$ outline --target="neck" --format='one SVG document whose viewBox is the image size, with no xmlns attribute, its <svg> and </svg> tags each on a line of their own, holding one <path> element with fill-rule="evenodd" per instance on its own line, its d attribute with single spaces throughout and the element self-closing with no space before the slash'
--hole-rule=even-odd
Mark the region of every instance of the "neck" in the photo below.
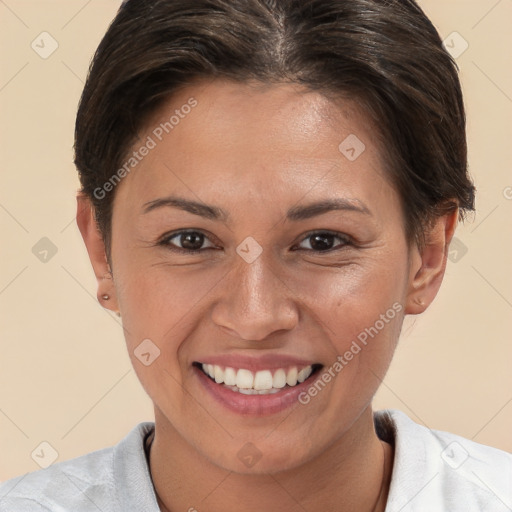
<svg viewBox="0 0 512 512">
<path fill-rule="evenodd" d="M 260 475 L 249 475 L 235 473 L 218 466 L 198 452 L 174 430 L 164 416 L 155 409 L 155 434 L 150 453 L 150 468 L 160 507 L 163 512 L 173 512 L 179 510 L 207 510 L 211 512 L 223 512 L 230 509 L 234 503 L 245 512 L 258 512 L 263 509 L 272 512 L 293 512 L 307 510 L 384 512 L 393 463 L 393 450 L 390 445 L 379 440 L 374 430 L 372 410 L 369 406 L 344 436 L 318 456 L 302 465 L 290 470 Z"/>
</svg>

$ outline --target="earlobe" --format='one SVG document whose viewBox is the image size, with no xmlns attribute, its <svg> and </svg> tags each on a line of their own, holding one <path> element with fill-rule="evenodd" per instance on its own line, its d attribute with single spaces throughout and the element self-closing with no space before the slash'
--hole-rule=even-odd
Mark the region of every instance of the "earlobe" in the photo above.
<svg viewBox="0 0 512 512">
<path fill-rule="evenodd" d="M 118 313 L 118 304 L 110 267 L 107 260 L 104 241 L 97 224 L 94 214 L 94 209 L 88 197 L 81 193 L 77 194 L 77 211 L 76 218 L 77 224 L 85 244 L 98 283 L 97 294 L 98 301 L 106 308 Z"/>
<path fill-rule="evenodd" d="M 419 314 L 425 311 L 432 302 L 437 294 L 443 279 L 446 267 L 449 245 L 454 234 L 458 218 L 458 207 L 448 213 L 435 219 L 426 236 L 426 244 L 421 250 L 416 247 L 410 261 L 409 290 L 406 303 L 405 314 Z"/>
</svg>

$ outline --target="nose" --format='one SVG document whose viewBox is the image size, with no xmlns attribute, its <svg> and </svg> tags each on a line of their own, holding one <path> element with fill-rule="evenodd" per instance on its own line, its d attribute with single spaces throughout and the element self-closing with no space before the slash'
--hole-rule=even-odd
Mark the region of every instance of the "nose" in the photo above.
<svg viewBox="0 0 512 512">
<path fill-rule="evenodd" d="M 293 293 L 275 268 L 271 268 L 271 263 L 268 258 L 264 258 L 265 250 L 255 261 L 248 263 L 241 258 L 236 264 L 236 268 L 226 276 L 227 282 L 222 284 L 223 290 L 219 299 L 215 304 L 212 314 L 213 322 L 231 335 L 243 340 L 260 341 L 279 331 L 285 331 L 292 330 L 297 324 L 299 316 Z"/>
</svg>

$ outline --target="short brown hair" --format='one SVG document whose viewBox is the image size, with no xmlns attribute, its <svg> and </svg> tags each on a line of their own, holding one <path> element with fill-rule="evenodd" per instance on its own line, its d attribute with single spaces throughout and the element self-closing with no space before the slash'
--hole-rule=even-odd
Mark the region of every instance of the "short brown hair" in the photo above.
<svg viewBox="0 0 512 512">
<path fill-rule="evenodd" d="M 422 244 L 426 224 L 437 216 L 459 205 L 461 219 L 467 210 L 474 210 L 475 189 L 468 175 L 464 107 L 456 64 L 444 48 L 435 28 L 414 0 L 127 0 L 120 9 L 95 53 L 78 109 L 75 133 L 75 163 L 79 171 L 83 192 L 92 200 L 99 229 L 104 237 L 109 257 L 111 219 L 114 191 L 99 198 L 96 192 L 120 167 L 144 123 L 172 93 L 202 78 L 226 78 L 242 83 L 254 80 L 265 83 L 296 83 L 326 94 L 356 99 L 372 113 L 384 138 L 390 177 L 400 195 L 404 212 L 407 239 Z"/>
</svg>

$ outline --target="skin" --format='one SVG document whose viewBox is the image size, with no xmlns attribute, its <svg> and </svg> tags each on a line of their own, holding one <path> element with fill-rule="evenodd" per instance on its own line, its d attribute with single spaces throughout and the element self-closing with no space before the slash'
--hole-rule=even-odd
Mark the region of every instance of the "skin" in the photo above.
<svg viewBox="0 0 512 512">
<path fill-rule="evenodd" d="M 151 451 L 150 469 L 162 510 L 229 511 L 235 502 L 241 511 L 384 510 L 392 470 L 393 448 L 376 437 L 370 403 L 387 371 L 397 343 L 404 315 L 424 312 L 436 295 L 445 271 L 447 249 L 457 223 L 457 211 L 435 220 L 423 249 L 407 244 L 400 198 L 387 177 L 375 127 L 353 101 L 335 102 L 294 84 L 259 86 L 217 80 L 188 86 L 160 108 L 141 134 L 141 141 L 193 96 L 199 104 L 117 185 L 113 209 L 111 270 L 88 198 L 78 195 L 77 221 L 98 280 L 98 297 L 103 306 L 121 314 L 129 353 L 141 383 L 155 405 L 155 437 Z M 297 404 L 279 413 L 263 416 L 246 416 L 228 410 L 205 394 L 191 363 L 217 354 L 292 354 L 331 367 L 337 356 L 346 352 L 357 335 L 372 325 L 396 303 L 403 308 L 307 405 Z M 171 194 L 219 207 L 229 213 L 230 223 L 205 218 L 175 208 L 162 207 L 143 214 L 144 204 Z M 340 209 L 300 221 L 285 220 L 287 209 L 338 196 L 366 206 L 370 214 Z M 157 243 L 163 235 L 186 228 L 205 234 L 202 251 L 191 255 L 177 253 Z M 347 234 L 356 242 L 352 246 L 333 236 L 326 240 L 335 250 L 322 253 L 310 238 L 312 230 Z M 159 347 L 161 354 L 150 366 L 142 365 L 133 352 L 147 337 Z M 350 162 L 337 147 L 349 134 L 356 134 L 366 148 L 356 160 Z M 250 235 L 263 248 L 260 256 L 249 264 L 235 250 Z M 246 467 L 236 455 L 247 442 L 253 443 L 263 456 L 253 467 Z M 178 246 L 183 240 L 176 236 L 171 242 Z"/>
</svg>

